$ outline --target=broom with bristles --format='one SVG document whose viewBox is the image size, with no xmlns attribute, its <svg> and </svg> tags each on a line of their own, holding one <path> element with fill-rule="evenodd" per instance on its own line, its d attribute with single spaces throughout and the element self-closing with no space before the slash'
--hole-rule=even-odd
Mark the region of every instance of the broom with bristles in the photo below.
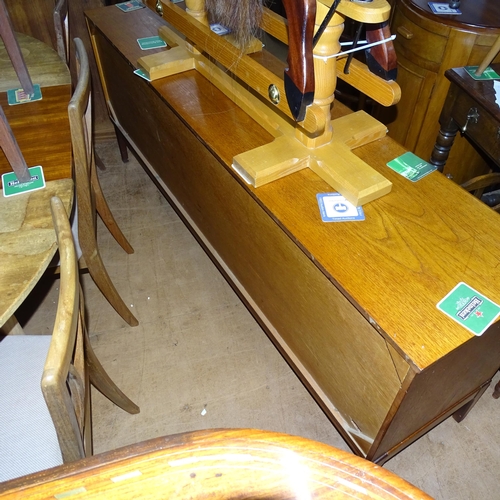
<svg viewBox="0 0 500 500">
<path fill-rule="evenodd" d="M 246 47 L 256 33 L 260 23 L 262 14 L 263 0 L 206 0 L 206 7 L 209 19 L 211 23 L 218 23 L 230 29 L 234 36 L 236 41 L 241 48 Z"/>
</svg>

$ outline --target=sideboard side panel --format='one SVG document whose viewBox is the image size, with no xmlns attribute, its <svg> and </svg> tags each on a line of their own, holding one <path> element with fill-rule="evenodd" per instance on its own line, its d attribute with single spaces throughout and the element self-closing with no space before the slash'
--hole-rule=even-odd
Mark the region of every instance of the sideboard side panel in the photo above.
<svg viewBox="0 0 500 500">
<path fill-rule="evenodd" d="M 409 444 L 446 418 L 450 413 L 451 408 L 457 410 L 474 396 L 484 385 L 485 381 L 491 380 L 498 369 L 500 361 L 500 321 L 496 321 L 482 336 L 475 337 L 441 359 L 422 372 L 416 375 L 407 393 L 391 419 L 388 429 L 378 448 L 380 450 L 389 450 L 389 458 L 402 448 Z M 373 459 L 381 456 L 378 451 Z"/>
</svg>

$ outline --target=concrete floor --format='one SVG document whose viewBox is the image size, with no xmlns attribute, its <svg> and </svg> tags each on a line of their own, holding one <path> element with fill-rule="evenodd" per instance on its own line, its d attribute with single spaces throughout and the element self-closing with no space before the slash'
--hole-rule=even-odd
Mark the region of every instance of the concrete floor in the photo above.
<svg viewBox="0 0 500 500">
<path fill-rule="evenodd" d="M 349 448 L 256 322 L 133 157 L 128 164 L 122 164 L 114 141 L 97 145 L 97 149 L 108 169 L 98 173 L 109 204 L 119 223 L 135 250 L 133 255 L 125 254 L 100 224 L 99 243 L 107 269 L 122 297 L 132 308 L 141 323 L 132 329 L 115 313 L 86 274 L 83 279 L 92 343 L 101 361 L 117 384 L 141 407 L 141 413 L 133 416 L 122 411 L 94 390 L 93 397 L 94 452 L 98 453 L 149 438 L 192 430 L 221 427 L 249 427 L 289 433 L 324 442 L 344 450 Z M 461 424 L 448 419 L 388 462 L 384 466 L 437 499 L 500 499 L 500 402 L 491 398 L 491 387 Z M 58 290 L 58 281 L 44 280 L 37 289 L 44 299 L 33 314 L 34 302 L 26 301 L 23 312 L 26 332 L 50 333 Z"/>
</svg>

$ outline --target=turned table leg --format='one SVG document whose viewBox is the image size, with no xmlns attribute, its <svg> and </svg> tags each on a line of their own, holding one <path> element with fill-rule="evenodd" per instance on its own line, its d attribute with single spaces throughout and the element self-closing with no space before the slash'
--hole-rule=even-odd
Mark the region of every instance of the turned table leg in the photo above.
<svg viewBox="0 0 500 500">
<path fill-rule="evenodd" d="M 429 162 L 437 167 L 438 171 L 443 172 L 444 167 L 449 156 L 450 151 L 459 128 L 458 124 L 450 117 L 445 117 L 441 116 L 440 122 L 441 124 L 441 128 L 437 137 L 435 145 Z"/>
<path fill-rule="evenodd" d="M 455 103 L 460 93 L 460 89 L 455 85 L 451 84 L 449 91 L 441 112 L 439 120 L 440 126 L 440 130 L 429 162 L 437 167 L 438 171 L 443 172 L 444 167 L 448 158 L 457 133 L 460 129 L 459 125 L 453 118 L 453 111 Z"/>
</svg>

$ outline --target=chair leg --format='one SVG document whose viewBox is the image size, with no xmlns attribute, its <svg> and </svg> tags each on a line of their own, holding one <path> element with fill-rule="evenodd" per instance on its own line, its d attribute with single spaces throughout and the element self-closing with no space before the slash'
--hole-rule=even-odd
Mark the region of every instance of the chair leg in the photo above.
<svg viewBox="0 0 500 500">
<path fill-rule="evenodd" d="M 89 256 L 82 246 L 83 257 L 87 266 L 89 273 L 96 284 L 107 300 L 123 319 L 131 326 L 138 326 L 138 321 L 125 304 L 111 280 L 100 255 L 98 249 L 97 249 Z"/>
<path fill-rule="evenodd" d="M 92 348 L 86 331 L 84 334 L 85 350 L 87 365 L 89 369 L 89 376 L 91 384 L 95 387 L 105 396 L 118 406 L 124 410 L 131 414 L 136 414 L 140 412 L 140 408 L 127 397 L 111 379 L 99 361 Z"/>
<path fill-rule="evenodd" d="M 13 314 L 4 324 L 0 329 L 0 335 L 24 335 L 24 330 L 18 322 L 16 317 Z"/>
<path fill-rule="evenodd" d="M 114 125 L 116 137 L 122 161 L 123 162 L 125 163 L 129 161 L 128 154 L 127 142 L 124 136 L 120 130 L 116 125 Z"/>
<path fill-rule="evenodd" d="M 495 386 L 493 394 L 493 396 L 496 400 L 497 399 L 500 397 L 500 380 Z"/>
<path fill-rule="evenodd" d="M 94 150 L 94 157 L 96 165 L 99 170 L 104 171 L 106 170 L 106 166 L 105 165 L 96 152 Z"/>
<path fill-rule="evenodd" d="M 95 196 L 95 202 L 96 210 L 109 231 L 121 247 L 129 254 L 134 253 L 134 250 L 122 232 L 115 219 L 108 205 L 98 179 L 96 171 L 95 170 L 91 176 L 91 181 Z M 95 152 L 95 163 L 98 164 L 101 160 Z"/>
</svg>

